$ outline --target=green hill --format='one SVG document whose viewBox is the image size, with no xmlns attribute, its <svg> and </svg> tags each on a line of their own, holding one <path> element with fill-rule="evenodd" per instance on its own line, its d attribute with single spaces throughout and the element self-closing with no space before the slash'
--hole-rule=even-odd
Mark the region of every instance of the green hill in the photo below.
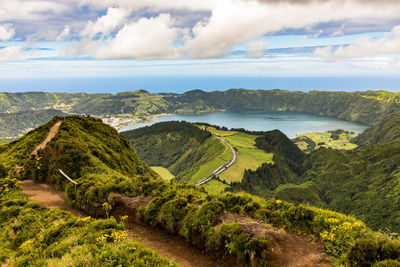
<svg viewBox="0 0 400 267">
<path fill-rule="evenodd" d="M 400 111 L 400 93 L 394 93 L 383 91 L 346 92 L 334 92 L 312 91 L 307 93 L 281 90 L 256 90 L 232 89 L 227 91 L 204 92 L 200 90 L 196 90 L 181 94 L 165 93 L 153 94 L 143 90 L 113 94 L 91 94 L 43 93 L 39 92 L 23 93 L 0 93 L 0 113 L 13 113 L 28 110 L 53 109 L 60 110 L 65 113 L 82 114 L 90 114 L 102 117 L 124 115 L 125 117 L 134 116 L 141 119 L 145 119 L 153 115 L 164 113 L 186 113 L 190 114 L 238 109 L 247 110 L 270 110 L 303 112 L 336 117 L 344 120 L 361 122 L 372 124 L 390 114 Z M 6 138 L 1 134 L 0 138 Z"/>
<path fill-rule="evenodd" d="M 102 123 L 100 119 L 74 116 L 63 119 L 59 132 L 43 150 L 39 151 L 38 158 L 32 158 L 24 163 L 25 177 L 41 181 L 49 182 L 67 190 L 69 199 L 74 206 L 91 212 L 101 210 L 101 203 L 105 202 L 109 193 L 114 192 L 122 193 L 130 182 L 132 177 L 138 176 L 152 178 L 157 176 L 146 164 L 142 162 L 130 148 L 129 143 L 117 133 L 115 129 Z M 82 185 L 76 193 L 71 183 L 61 176 L 58 169 L 62 169 L 67 175 Z M 55 123 L 53 119 L 49 124 Z"/>
<path fill-rule="evenodd" d="M 61 188 L 73 189 L 72 185 L 59 173 L 58 169 L 62 169 L 68 176 L 82 184 L 79 190 L 68 195 L 69 199 L 74 206 L 92 211 L 101 210 L 101 203 L 106 201 L 109 192 L 122 192 L 129 182 L 131 177 L 138 176 L 153 178 L 157 176 L 147 165 L 143 163 L 131 149 L 128 142 L 118 134 L 115 129 L 102 123 L 101 120 L 85 117 L 72 116 L 64 118 L 55 118 L 46 124 L 15 141 L 0 147 L 0 158 L 7 170 L 17 165 L 24 166 L 24 172 L 22 176 L 32 179 L 49 182 Z M 51 140 L 43 150 L 38 150 L 38 158 L 28 157 L 34 148 L 44 140 L 51 126 L 60 119 L 63 121 L 56 137 Z"/>
<path fill-rule="evenodd" d="M 194 183 L 210 175 L 216 169 L 231 158 L 231 154 L 230 149 L 217 139 L 212 136 L 210 132 L 201 130 L 200 128 L 190 123 L 184 122 L 162 122 L 150 126 L 122 133 L 121 134 L 129 140 L 136 153 L 150 166 L 161 166 L 168 169 L 175 177 L 175 180 L 181 183 Z"/>
<path fill-rule="evenodd" d="M 260 136 L 257 134 L 247 132 L 230 130 L 224 130 L 217 126 L 212 127 L 205 124 L 206 130 L 211 132 L 215 135 L 219 136 L 228 142 L 236 150 L 237 158 L 233 165 L 219 175 L 219 179 L 227 183 L 238 182 L 242 181 L 244 174 L 246 170 L 254 170 L 264 163 L 269 163 L 273 164 L 273 153 L 267 153 L 263 150 L 258 148 L 256 145 L 256 139 Z"/>
<path fill-rule="evenodd" d="M 153 251 L 136 242 L 131 241 L 124 230 L 124 222 L 117 222 L 114 218 L 106 219 L 78 218 L 67 212 L 59 210 L 52 210 L 42 207 L 36 202 L 27 202 L 21 191 L 11 180 L 7 181 L 0 179 L 0 263 L 4 266 L 179 266 L 170 260 L 161 257 Z M 6 193 L 3 187 L 6 183 L 9 189 Z"/>
<path fill-rule="evenodd" d="M 400 169 L 400 157 L 398 152 L 400 148 L 400 139 L 394 139 L 398 116 L 389 114 L 389 117 L 366 131 L 366 133 L 377 132 L 384 135 L 378 140 L 395 140 L 366 147 L 360 149 L 344 151 L 322 148 L 305 155 L 301 153 L 291 145 L 286 145 L 284 154 L 275 154 L 274 159 L 275 165 L 265 164 L 255 171 L 248 171 L 241 183 L 234 184 L 231 189 L 235 191 L 244 191 L 267 197 L 274 197 L 292 202 L 296 204 L 306 203 L 352 215 L 364 221 L 374 229 L 387 229 L 394 232 L 400 232 L 400 201 L 398 197 L 400 193 L 398 184 Z M 383 130 L 379 131 L 383 125 L 393 125 L 393 132 Z M 263 148 L 269 150 L 272 144 L 266 139 L 268 144 Z"/>
<path fill-rule="evenodd" d="M 24 93 L 0 93 L 0 113 L 12 113 L 24 111 L 28 110 L 51 109 L 61 110 L 64 112 L 69 112 L 72 106 L 79 103 L 84 100 L 90 98 L 96 97 L 96 95 L 90 95 L 83 93 L 74 94 L 66 93 L 55 93 L 33 92 L 28 92 Z"/>
<path fill-rule="evenodd" d="M 74 105 L 71 110 L 72 112 L 80 114 L 89 114 L 101 116 L 113 116 L 123 114 L 128 114 L 136 116 L 144 116 L 152 114 L 158 114 L 168 112 L 170 107 L 169 103 L 164 100 L 164 96 L 161 94 L 152 94 L 146 91 L 142 90 L 141 91 L 125 92 L 124 93 L 96 95 L 88 95 L 88 99 L 79 103 Z"/>
<path fill-rule="evenodd" d="M 308 93 L 279 90 L 256 90 L 232 89 L 227 91 L 204 92 L 200 90 L 191 91 L 184 94 L 171 96 L 166 96 L 165 99 L 173 104 L 176 110 L 182 110 L 217 109 L 227 109 L 260 110 L 279 110 L 303 112 L 322 115 L 331 116 L 350 121 L 356 121 L 371 124 L 386 116 L 387 115 L 400 110 L 400 93 L 394 93 L 383 91 L 343 92 L 334 92 L 312 91 Z"/>
<path fill-rule="evenodd" d="M 304 152 L 310 152 L 317 149 L 321 147 L 330 148 L 341 150 L 349 150 L 357 148 L 357 144 L 355 144 L 353 140 L 358 135 L 353 133 L 346 131 L 342 129 L 338 129 L 336 130 L 332 130 L 324 132 L 313 132 L 298 134 L 296 136 L 292 141 Z"/>
<path fill-rule="evenodd" d="M 241 182 L 232 183 L 231 191 L 243 191 L 265 197 L 270 196 L 271 192 L 276 189 L 280 185 L 294 181 L 302 171 L 302 163 L 305 157 L 305 155 L 291 140 L 278 130 L 266 132 L 256 138 L 256 146 L 268 153 L 273 153 L 273 160 L 274 164 L 269 163 L 265 163 L 255 170 L 246 170 Z"/>
<path fill-rule="evenodd" d="M 357 137 L 353 139 L 353 143 L 354 142 L 361 146 L 366 146 L 371 145 L 380 144 L 393 141 L 400 138 L 400 112 L 397 112 L 386 117 L 382 119 L 366 130 Z"/>
<path fill-rule="evenodd" d="M 56 116 L 61 117 L 67 115 L 60 110 L 48 109 L 43 110 L 29 110 L 8 114 L 0 114 L 0 136 L 5 139 L 15 139 L 19 137 L 38 126 L 43 124 L 47 122 Z"/>
<path fill-rule="evenodd" d="M 227 193 L 219 195 L 209 194 L 199 187 L 164 182 L 153 173 L 136 155 L 130 148 L 128 142 L 112 128 L 95 119 L 78 117 L 68 117 L 63 119 L 59 132 L 35 158 L 26 159 L 32 150 L 24 146 L 34 147 L 44 139 L 49 129 L 60 118 L 57 118 L 11 143 L 1 146 L 0 157 L 8 169 L 24 161 L 25 170 L 19 176 L 50 182 L 66 190 L 68 199 L 72 205 L 94 215 L 100 215 L 98 208 L 107 200 L 113 208 L 124 208 L 129 211 L 129 202 L 124 207 L 124 201 L 119 201 L 116 193 L 120 193 L 132 201 L 147 199 L 146 203 L 129 216 L 139 216 L 143 221 L 155 227 L 159 226 L 174 234 L 178 234 L 196 246 L 210 253 L 230 254 L 250 265 L 268 265 L 272 259 L 270 255 L 277 251 L 283 251 L 280 257 L 286 257 L 285 250 L 290 249 L 296 256 L 288 260 L 295 264 L 297 258 L 311 245 L 310 238 L 324 246 L 320 253 L 325 252 L 333 257 L 336 264 L 370 266 L 382 260 L 394 260 L 400 258 L 400 243 L 381 234 L 373 232 L 361 222 L 351 217 L 334 212 L 302 205 L 296 206 L 280 200 L 267 200 L 244 194 Z M 14 248 L 18 246 L 17 255 L 32 257 L 35 251 L 46 252 L 38 259 L 44 261 L 57 255 L 86 255 L 93 247 L 93 238 L 106 232 L 110 234 L 121 229 L 115 222 L 81 222 L 77 224 L 74 219 L 65 215 L 44 211 L 36 204 L 29 204 L 11 194 L 18 194 L 18 189 L 13 179 L 1 178 L 0 196 L 2 197 L 0 223 L 9 230 L 0 234 L 1 246 Z M 272 148 L 282 154 L 288 156 L 290 144 L 280 133 L 268 133 L 260 138 L 266 142 L 265 149 Z M 117 257 L 136 245 L 122 244 L 115 246 L 97 244 L 93 256 L 93 262 L 100 262 L 96 256 L 102 249 L 113 251 L 100 254 L 102 260 Z M 59 167 L 78 182 L 76 189 L 57 173 Z M 84 247 L 69 251 L 68 249 L 76 237 Z M 296 165 L 302 155 L 301 150 L 297 156 L 290 156 L 290 164 Z M 38 227 L 34 228 L 39 232 L 27 231 L 31 223 Z M 271 136 L 281 137 L 279 141 L 268 141 Z M 288 247 L 283 246 L 285 239 L 293 243 Z M 15 255 L 6 251 L 0 255 L 4 261 L 4 253 L 13 257 Z M 24 228 L 22 221 L 26 221 L 28 228 Z M 163 262 L 154 256 L 151 260 Z M 52 219 L 59 220 L 52 225 Z M 38 238 L 30 236 L 36 233 Z M 305 235 L 304 239 L 297 234 Z M 79 258 L 73 258 L 79 262 Z"/>
</svg>

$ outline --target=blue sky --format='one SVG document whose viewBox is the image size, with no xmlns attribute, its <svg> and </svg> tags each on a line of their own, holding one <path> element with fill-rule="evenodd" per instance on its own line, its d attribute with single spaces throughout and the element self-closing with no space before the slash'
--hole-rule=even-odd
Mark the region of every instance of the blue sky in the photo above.
<svg viewBox="0 0 400 267">
<path fill-rule="evenodd" d="M 361 89 L 386 89 L 395 90 L 400 72 L 400 1 L 396 0 L 151 0 L 68 0 L 0 0 L 0 91 L 15 90 L 85 90 L 83 84 L 93 91 L 106 91 L 95 80 L 108 81 L 123 90 L 127 88 L 120 81 L 141 80 L 132 89 L 142 86 L 158 91 L 162 90 L 162 83 L 155 81 L 157 77 L 165 82 L 165 90 L 173 90 L 179 82 L 190 83 L 191 79 L 199 84 L 192 84 L 193 88 L 213 88 L 218 87 L 200 81 L 212 77 L 209 82 L 224 84 L 221 89 L 232 87 L 264 87 L 269 90 L 271 86 L 292 89 L 302 79 L 309 79 L 307 86 L 315 88 L 339 90 L 349 90 L 348 87 Z M 321 86 L 323 79 L 328 83 L 336 80 L 342 76 L 343 82 L 331 83 L 335 86 Z M 290 85 L 278 79 L 286 78 L 299 78 Z M 235 76 L 235 83 L 222 81 Z M 311 77 L 319 77 L 313 86 Z M 350 80 L 351 86 L 340 86 Z M 367 85 L 362 77 L 370 79 Z M 180 87 L 190 89 L 189 85 Z M 80 85 L 78 81 L 87 81 Z M 175 82 L 168 82 L 175 77 Z M 304 86 L 299 90 L 306 90 Z"/>
</svg>

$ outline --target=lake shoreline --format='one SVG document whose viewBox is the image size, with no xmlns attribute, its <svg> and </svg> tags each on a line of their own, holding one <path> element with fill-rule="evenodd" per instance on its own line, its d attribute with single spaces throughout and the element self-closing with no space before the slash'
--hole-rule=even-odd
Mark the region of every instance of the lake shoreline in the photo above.
<svg viewBox="0 0 400 267">
<path fill-rule="evenodd" d="M 359 133 L 363 132 L 369 125 L 363 123 L 347 121 L 333 117 L 314 114 L 288 111 L 243 110 L 239 111 L 231 110 L 227 110 L 222 112 L 205 113 L 197 114 L 159 114 L 149 117 L 146 121 L 127 125 L 119 128 L 118 131 L 123 132 L 151 125 L 155 123 L 166 121 L 187 121 L 192 123 L 199 122 L 208 123 L 212 125 L 224 126 L 228 128 L 243 128 L 252 131 L 268 131 L 278 129 L 284 133 L 290 138 L 295 138 L 297 134 L 312 132 L 325 132 L 331 130 L 342 129 Z"/>
</svg>

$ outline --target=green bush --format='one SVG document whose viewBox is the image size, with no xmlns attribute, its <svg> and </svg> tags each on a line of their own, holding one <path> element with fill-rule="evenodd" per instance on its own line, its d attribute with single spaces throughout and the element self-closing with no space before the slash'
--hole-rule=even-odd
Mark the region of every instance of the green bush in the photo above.
<svg viewBox="0 0 400 267">
<path fill-rule="evenodd" d="M 373 239 L 366 239 L 362 240 L 359 240 L 350 250 L 347 257 L 348 261 L 353 265 L 362 266 L 371 266 L 376 260 L 378 256 L 378 253 L 379 245 L 377 241 Z"/>
<path fill-rule="evenodd" d="M 355 245 L 351 247 L 347 256 L 348 261 L 353 265 L 362 266 L 371 266 L 375 263 L 380 260 L 387 260 L 388 267 L 392 265 L 394 260 L 400 260 L 400 244 L 398 240 L 397 241 L 386 239 L 369 238 L 356 241 Z M 376 266 L 385 266 L 382 262 Z"/>
<path fill-rule="evenodd" d="M 7 173 L 6 169 L 3 165 L 3 164 L 0 163 L 0 178 L 6 177 Z"/>
<path fill-rule="evenodd" d="M 157 217 L 158 222 L 162 225 L 172 233 L 175 233 L 179 231 L 179 224 L 186 214 L 188 209 L 187 204 L 188 206 L 188 201 L 187 199 L 183 197 L 179 197 L 174 199 L 167 202 L 162 205 Z"/>
<path fill-rule="evenodd" d="M 373 267 L 398 267 L 400 266 L 400 262 L 396 260 L 383 260 L 385 261 L 381 261 L 374 264 Z"/>
<path fill-rule="evenodd" d="M 127 233 L 123 230 L 123 224 L 116 221 L 113 217 L 106 220 L 96 220 L 89 218 L 78 219 L 68 212 L 57 210 L 50 210 L 46 208 L 38 208 L 37 203 L 27 203 L 19 189 L 13 189 L 8 194 L 0 196 L 0 264 L 11 263 L 12 266 L 178 266 L 174 263 L 160 257 L 154 252 L 135 242 L 130 241 L 127 237 Z M 20 212 L 15 212 L 16 208 Z"/>
</svg>

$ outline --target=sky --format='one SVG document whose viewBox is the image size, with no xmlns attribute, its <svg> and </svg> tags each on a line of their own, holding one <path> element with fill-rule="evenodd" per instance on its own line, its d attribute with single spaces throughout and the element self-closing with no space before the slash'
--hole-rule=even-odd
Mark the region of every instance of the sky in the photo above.
<svg viewBox="0 0 400 267">
<path fill-rule="evenodd" d="M 374 90 L 383 89 L 400 92 L 400 0 L 132 0 L 0 0 L 0 91 L 81 91 L 96 92 L 147 89 L 151 91 L 175 91 L 197 89 L 212 90 L 234 88 L 269 89 L 278 88 L 294 90 L 320 89 L 325 90 Z"/>
</svg>

